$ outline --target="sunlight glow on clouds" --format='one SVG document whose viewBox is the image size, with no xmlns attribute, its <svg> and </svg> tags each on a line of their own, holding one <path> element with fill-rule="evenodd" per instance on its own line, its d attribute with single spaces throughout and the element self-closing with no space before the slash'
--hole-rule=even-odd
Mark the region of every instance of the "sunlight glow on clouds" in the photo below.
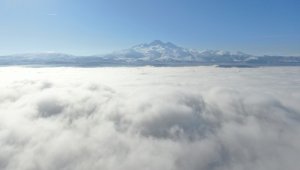
<svg viewBox="0 0 300 170">
<path fill-rule="evenodd" d="M 295 170 L 299 168 L 300 144 L 300 82 L 299 75 L 300 69 L 296 67 L 282 68 L 230 69 L 207 67 L 163 68 L 142 67 L 138 68 L 33 68 L 1 67 L 0 72 L 1 81 L 0 88 L 0 169 L 11 170 L 40 170 L 44 169 L 89 170 L 103 169 L 112 170 L 122 170 L 127 169 L 138 170 L 142 169 L 189 170 L 229 170 L 252 169 L 259 170 L 276 169 L 280 170 L 284 169 Z"/>
</svg>

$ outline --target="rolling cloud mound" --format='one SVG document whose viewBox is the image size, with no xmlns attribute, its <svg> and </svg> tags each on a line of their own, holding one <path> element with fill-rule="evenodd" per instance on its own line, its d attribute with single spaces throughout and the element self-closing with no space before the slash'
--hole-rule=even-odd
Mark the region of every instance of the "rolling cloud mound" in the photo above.
<svg viewBox="0 0 300 170">
<path fill-rule="evenodd" d="M 0 72 L 1 81 L 0 92 L 0 169 L 7 170 L 46 170 L 50 169 L 65 170 L 94 170 L 98 169 L 115 170 L 129 169 L 134 170 L 183 170 L 241 170 L 280 170 L 284 169 L 295 170 L 299 169 L 300 147 L 300 81 L 299 77 L 300 67 L 290 67 L 246 68 L 242 69 L 234 68 L 196 67 L 168 68 L 143 67 L 133 68 L 37 68 L 1 67 Z"/>
</svg>

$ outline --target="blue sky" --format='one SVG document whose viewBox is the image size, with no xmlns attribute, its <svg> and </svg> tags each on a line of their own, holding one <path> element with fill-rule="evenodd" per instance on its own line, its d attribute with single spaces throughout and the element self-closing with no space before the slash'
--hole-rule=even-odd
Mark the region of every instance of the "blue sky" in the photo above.
<svg viewBox="0 0 300 170">
<path fill-rule="evenodd" d="M 172 42 L 181 46 L 198 49 L 220 49 L 232 51 L 241 51 L 252 54 L 300 55 L 300 0 L 295 0 L 0 0 L 0 55 L 7 54 L 34 52 L 45 52 L 49 51 L 69 53 L 80 55 L 99 54 L 130 47 L 136 44 L 147 42 L 157 39 Z"/>
</svg>

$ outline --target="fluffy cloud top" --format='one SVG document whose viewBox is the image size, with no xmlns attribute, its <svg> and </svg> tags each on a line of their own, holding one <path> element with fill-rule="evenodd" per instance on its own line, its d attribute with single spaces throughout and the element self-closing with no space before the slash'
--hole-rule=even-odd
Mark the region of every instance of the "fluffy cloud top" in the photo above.
<svg viewBox="0 0 300 170">
<path fill-rule="evenodd" d="M 134 170 L 162 170 L 200 170 L 254 170 L 282 169 L 297 170 L 300 165 L 300 79 L 299 74 L 300 68 L 294 67 L 242 69 L 229 69 L 209 67 L 161 68 L 144 67 L 136 68 L 31 68 L 1 67 L 0 75 L 0 169 L 9 170 L 47 170 L 51 169 L 66 170 L 94 170 L 98 169 L 115 170 L 129 169 Z"/>
</svg>

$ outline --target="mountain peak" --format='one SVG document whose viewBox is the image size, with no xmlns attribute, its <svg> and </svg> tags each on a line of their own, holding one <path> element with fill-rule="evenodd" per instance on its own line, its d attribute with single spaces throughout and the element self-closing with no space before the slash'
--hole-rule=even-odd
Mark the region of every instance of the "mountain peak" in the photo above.
<svg viewBox="0 0 300 170">
<path fill-rule="evenodd" d="M 170 42 L 164 42 L 160 40 L 154 40 L 153 42 L 149 43 L 149 45 L 156 46 L 157 45 L 167 47 L 178 48 L 178 46 Z"/>
<path fill-rule="evenodd" d="M 151 45 L 161 45 L 166 44 L 160 40 L 155 40 L 150 43 L 148 44 Z"/>
<path fill-rule="evenodd" d="M 148 48 L 158 47 L 166 49 L 178 49 L 182 47 L 179 47 L 176 45 L 170 42 L 164 42 L 160 40 L 155 40 L 149 43 L 145 43 L 133 46 L 133 49 Z"/>
</svg>

